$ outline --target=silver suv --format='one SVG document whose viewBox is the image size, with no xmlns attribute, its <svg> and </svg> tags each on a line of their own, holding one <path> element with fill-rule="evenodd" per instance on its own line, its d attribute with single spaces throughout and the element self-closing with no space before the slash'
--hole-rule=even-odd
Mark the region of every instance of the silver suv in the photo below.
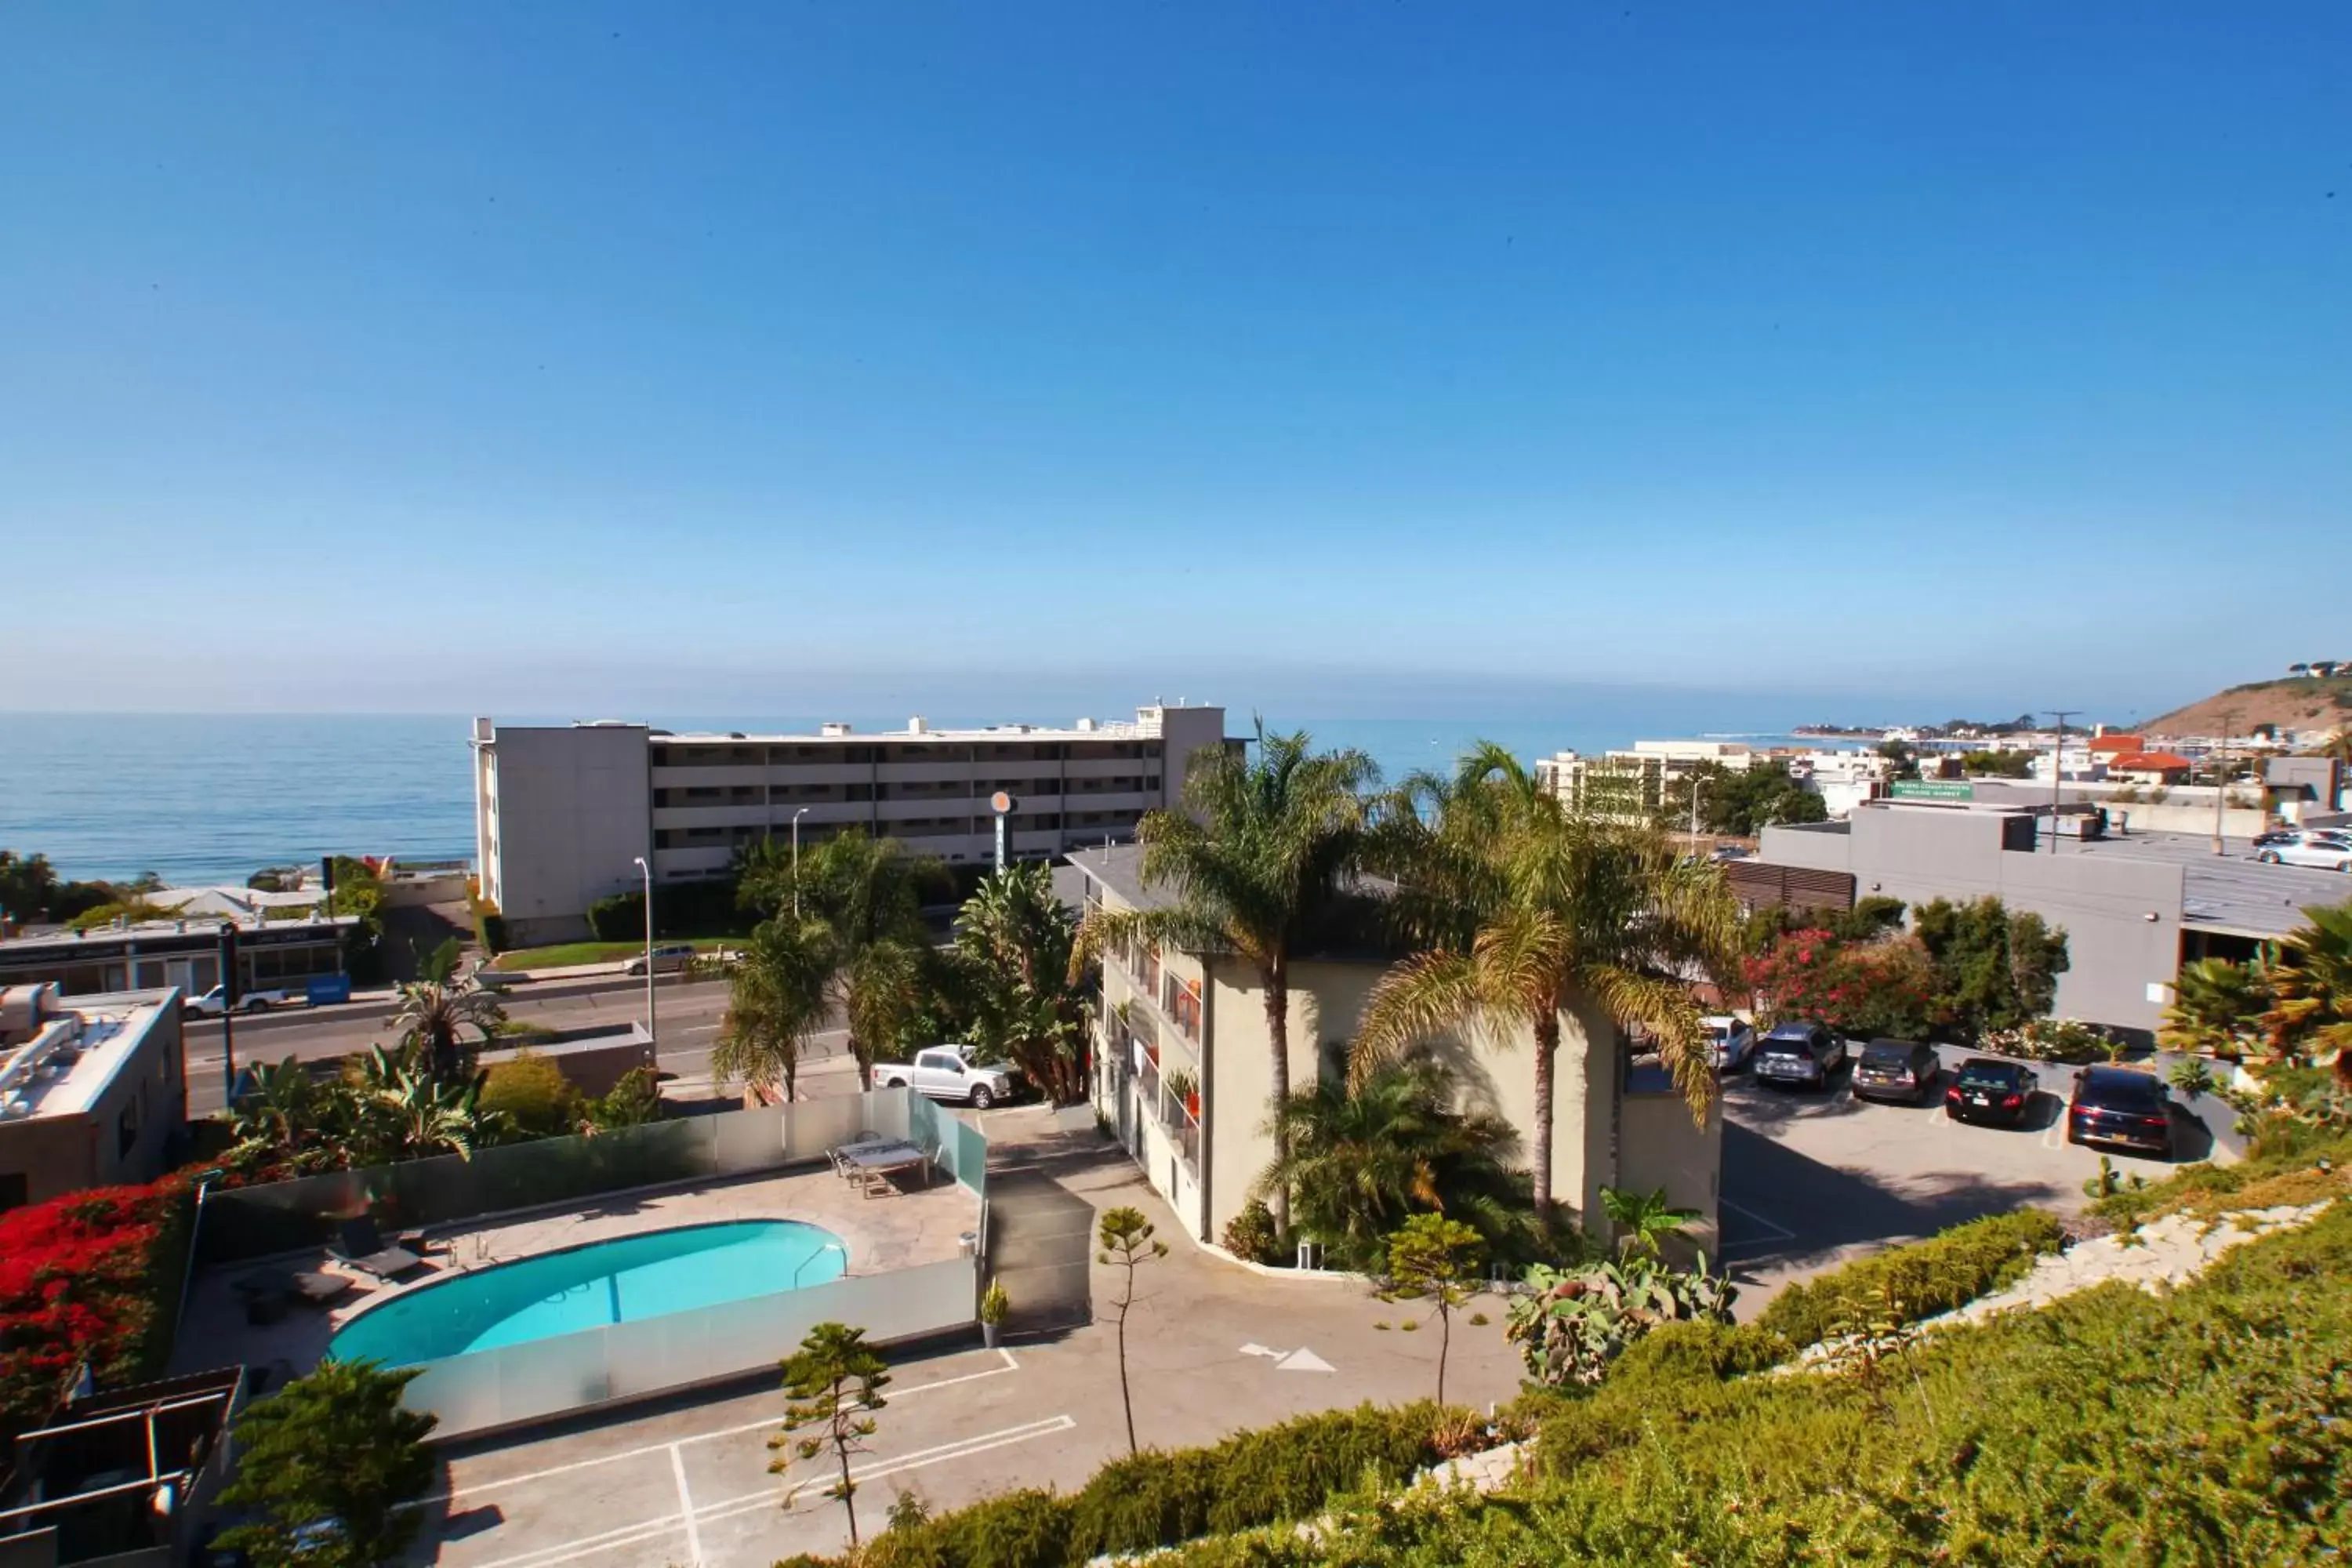
<svg viewBox="0 0 2352 1568">
<path fill-rule="evenodd" d="M 2352 872 L 2352 837 L 2335 831 L 2305 831 L 2262 847 L 2255 858 L 2263 863 L 2289 865 Z"/>
</svg>

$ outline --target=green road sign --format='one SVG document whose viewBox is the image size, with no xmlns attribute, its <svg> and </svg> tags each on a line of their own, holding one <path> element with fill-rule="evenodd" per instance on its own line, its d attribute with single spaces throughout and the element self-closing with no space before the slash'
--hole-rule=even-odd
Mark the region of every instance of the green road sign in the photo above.
<svg viewBox="0 0 2352 1568">
<path fill-rule="evenodd" d="M 1968 781 L 1948 780 L 1914 780 L 1894 782 L 1890 793 L 1893 798 L 1948 801 L 1971 801 L 1973 797 L 1973 784 Z"/>
</svg>

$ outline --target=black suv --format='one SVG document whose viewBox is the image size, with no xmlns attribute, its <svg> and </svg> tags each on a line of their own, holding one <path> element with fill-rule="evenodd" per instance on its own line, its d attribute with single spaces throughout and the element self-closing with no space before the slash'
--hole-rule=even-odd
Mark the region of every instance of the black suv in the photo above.
<svg viewBox="0 0 2352 1568">
<path fill-rule="evenodd" d="M 1932 1046 L 1924 1043 L 1892 1039 L 1877 1039 L 1864 1047 L 1852 1076 L 1851 1089 L 1855 1100 L 1900 1100 L 1919 1105 L 1930 1100 L 1940 1068 L 1939 1057 Z"/>
<path fill-rule="evenodd" d="M 1987 1058 L 1970 1058 L 1962 1063 L 1945 1096 L 1946 1114 L 1950 1120 L 2015 1126 L 2024 1121 L 2039 1082 L 2032 1069 L 2020 1063 Z"/>
<path fill-rule="evenodd" d="M 2066 1121 L 2069 1143 L 2108 1143 L 2169 1159 L 2172 1153 L 2172 1102 L 2167 1086 L 2149 1073 L 2112 1067 L 2089 1067 L 2076 1073 Z"/>
</svg>

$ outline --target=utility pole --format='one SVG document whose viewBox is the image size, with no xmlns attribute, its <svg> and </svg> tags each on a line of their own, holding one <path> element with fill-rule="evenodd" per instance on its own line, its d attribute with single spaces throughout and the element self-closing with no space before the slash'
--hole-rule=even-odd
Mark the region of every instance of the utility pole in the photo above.
<svg viewBox="0 0 2352 1568">
<path fill-rule="evenodd" d="M 2053 796 L 2049 825 L 2050 849 L 2053 856 L 2058 853 L 2058 818 L 2062 795 L 2063 742 L 2067 718 L 2078 716 L 2081 710 L 2044 710 L 2056 722 L 2056 738 L 2053 762 Z"/>
<path fill-rule="evenodd" d="M 2216 857 L 2226 854 L 2223 828 L 2226 791 L 2228 748 L 2235 714 L 2235 709 L 2222 709 L 2221 712 L 2222 730 L 2221 753 L 2215 766 L 2214 785 L 2216 793 L 2214 823 L 2210 850 Z"/>
</svg>

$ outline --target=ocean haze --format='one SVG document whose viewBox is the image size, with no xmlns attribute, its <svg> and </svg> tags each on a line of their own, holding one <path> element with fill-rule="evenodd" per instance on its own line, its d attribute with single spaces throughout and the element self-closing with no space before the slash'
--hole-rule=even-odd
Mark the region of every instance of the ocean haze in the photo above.
<svg viewBox="0 0 2352 1568">
<path fill-rule="evenodd" d="M 325 853 L 394 855 L 414 860 L 471 858 L 474 849 L 467 720 L 464 715 L 349 714 L 127 715 L 24 713 L 3 717 L 9 742 L 0 749 L 0 847 L 46 855 L 68 879 L 125 879 L 151 869 L 173 885 L 241 880 L 261 866 L 310 861 Z M 1711 732 L 1779 738 L 1791 724 L 1820 716 L 1747 699 L 1685 694 L 1675 704 L 1565 709 L 1553 718 L 1309 718 L 1277 710 L 1265 714 L 1270 730 L 1307 729 L 1320 746 L 1363 749 L 1391 780 L 1417 769 L 1447 766 L 1475 740 L 1495 740 L 1528 761 L 1564 748 L 1591 752 L 1649 738 Z M 682 730 L 812 731 L 822 719 L 845 719 L 863 731 L 904 729 L 908 713 L 656 718 L 651 722 Z M 934 726 L 1016 721 L 1066 724 L 1076 713 L 1034 710 L 992 713 L 926 712 Z M 1251 714 L 1229 710 L 1229 732 L 1248 733 Z M 506 723 L 563 721 L 598 712 L 548 720 L 505 714 Z M 1095 717 L 1124 718 L 1125 710 L 1097 709 Z"/>
</svg>

